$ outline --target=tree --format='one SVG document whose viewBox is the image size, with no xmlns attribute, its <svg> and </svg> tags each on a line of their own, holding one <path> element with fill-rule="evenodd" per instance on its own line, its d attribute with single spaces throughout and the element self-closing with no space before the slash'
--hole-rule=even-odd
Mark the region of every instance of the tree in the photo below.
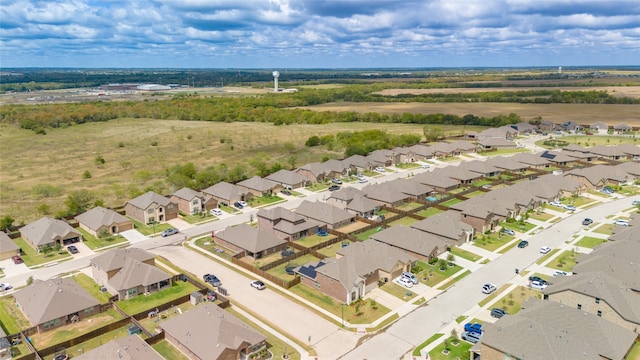
<svg viewBox="0 0 640 360">
<path fill-rule="evenodd" d="M 52 248 L 49 244 L 45 244 L 47 245 L 42 246 L 40 250 L 43 253 L 46 258 L 50 252 L 54 250 Z"/>
<path fill-rule="evenodd" d="M 448 253 L 447 260 L 450 264 L 454 262 L 455 261 L 455 257 L 454 255 L 450 253 L 449 255 Z"/>
<path fill-rule="evenodd" d="M 67 208 L 68 214 L 79 214 L 88 210 L 89 208 L 95 201 L 93 195 L 89 191 L 85 189 L 80 190 L 72 191 L 68 196 L 64 203 Z"/>
<path fill-rule="evenodd" d="M 444 138 L 444 133 L 442 129 L 438 127 L 425 126 L 423 130 L 423 132 L 427 142 L 434 142 Z"/>
<path fill-rule="evenodd" d="M 39 213 L 43 215 L 47 215 L 50 214 L 50 206 L 47 204 L 43 203 L 39 205 L 38 205 L 36 209 Z"/>
<path fill-rule="evenodd" d="M 310 147 L 312 147 L 320 145 L 320 139 L 319 137 L 314 135 L 314 136 L 309 137 L 307 141 L 305 142 L 305 146 Z"/>
<path fill-rule="evenodd" d="M 0 218 L 0 229 L 1 231 L 5 231 L 11 228 L 12 227 L 15 220 L 12 216 L 8 215 L 3 216 L 5 217 Z"/>
</svg>

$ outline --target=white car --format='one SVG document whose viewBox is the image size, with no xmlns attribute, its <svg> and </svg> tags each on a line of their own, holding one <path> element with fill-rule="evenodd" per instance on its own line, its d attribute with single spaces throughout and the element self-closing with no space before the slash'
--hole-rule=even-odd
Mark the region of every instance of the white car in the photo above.
<svg viewBox="0 0 640 360">
<path fill-rule="evenodd" d="M 238 202 L 243 208 L 248 206 L 246 202 L 244 201 L 238 201 Z"/>
<path fill-rule="evenodd" d="M 555 270 L 553 273 L 554 278 L 555 277 L 560 276 L 568 276 L 568 273 L 564 271 L 559 270 Z"/>
<path fill-rule="evenodd" d="M 553 201 L 548 204 L 554 206 L 564 208 L 564 205 L 557 201 Z"/>
<path fill-rule="evenodd" d="M 418 284 L 419 282 L 418 278 L 412 273 L 410 272 L 403 272 L 401 275 L 402 278 L 405 278 L 409 280 L 414 284 Z"/>
<path fill-rule="evenodd" d="M 384 167 L 376 167 L 375 170 L 377 172 L 386 172 L 386 171 Z"/>
<path fill-rule="evenodd" d="M 262 281 L 258 280 L 255 280 L 250 283 L 251 287 L 252 287 L 258 290 L 263 290 L 267 287 L 266 286 Z"/>
<path fill-rule="evenodd" d="M 430 165 L 426 164 L 423 164 L 421 165 L 422 169 L 426 169 L 430 168 Z"/>
<path fill-rule="evenodd" d="M 365 178 L 363 177 L 361 178 L 359 178 L 358 182 L 361 183 L 365 183 L 369 181 Z"/>
<path fill-rule="evenodd" d="M 629 220 L 619 219 L 614 222 L 615 225 L 624 226 L 629 226 Z"/>
<path fill-rule="evenodd" d="M 399 284 L 407 288 L 411 288 L 413 285 L 412 281 L 407 278 L 403 277 L 400 277 L 395 281 Z"/>
<path fill-rule="evenodd" d="M 537 281 L 531 281 L 529 285 L 532 289 L 540 290 L 544 290 L 548 285 L 544 283 Z"/>
<path fill-rule="evenodd" d="M 552 249 L 548 246 L 544 246 L 540 248 L 540 253 L 545 254 L 549 253 L 551 250 Z"/>
<path fill-rule="evenodd" d="M 4 291 L 12 289 L 12 286 L 10 284 L 6 283 L 0 283 L 0 291 Z"/>
<path fill-rule="evenodd" d="M 484 285 L 483 284 L 482 291 L 485 294 L 490 294 L 497 290 L 497 286 L 491 283 L 488 283 Z"/>
<path fill-rule="evenodd" d="M 213 209 L 212 209 L 208 212 L 212 215 L 217 216 L 221 216 L 223 214 L 222 210 L 221 210 L 217 208 Z"/>
</svg>

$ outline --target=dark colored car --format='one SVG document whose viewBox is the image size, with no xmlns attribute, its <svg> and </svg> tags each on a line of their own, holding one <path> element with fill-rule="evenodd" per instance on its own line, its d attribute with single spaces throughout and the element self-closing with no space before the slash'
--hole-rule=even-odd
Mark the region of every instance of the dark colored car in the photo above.
<svg viewBox="0 0 640 360">
<path fill-rule="evenodd" d="M 482 334 L 475 332 L 469 332 L 465 331 L 461 336 L 462 340 L 464 340 L 476 344 L 474 343 L 478 343 L 481 339 Z"/>
<path fill-rule="evenodd" d="M 241 205 L 239 202 L 236 202 L 232 205 L 238 209 L 243 209 L 242 203 Z"/>
<path fill-rule="evenodd" d="M 589 218 L 585 218 L 582 222 L 582 225 L 589 225 L 593 223 L 593 220 Z"/>
<path fill-rule="evenodd" d="M 507 314 L 506 313 L 504 310 L 503 310 L 499 308 L 493 308 L 491 312 L 491 316 L 496 318 L 500 318 Z"/>
<path fill-rule="evenodd" d="M 482 332 L 482 324 L 478 323 L 466 323 L 464 326 L 464 330 L 467 332 L 473 332 L 481 334 Z"/>
<path fill-rule="evenodd" d="M 285 189 L 281 190 L 281 193 L 285 195 L 291 195 L 291 192 L 289 190 Z"/>
<path fill-rule="evenodd" d="M 329 187 L 328 190 L 331 191 L 339 190 L 340 188 L 341 187 L 337 185 L 333 185 Z"/>
<path fill-rule="evenodd" d="M 527 242 L 529 241 L 523 240 L 518 244 L 519 249 L 520 248 L 524 248 L 527 247 L 529 243 Z"/>
<path fill-rule="evenodd" d="M 76 254 L 80 252 L 79 251 L 76 246 L 71 245 L 67 247 L 68 251 L 72 254 Z"/>
<path fill-rule="evenodd" d="M 12 259 L 14 263 L 15 264 L 19 264 L 23 263 L 23 261 L 20 256 L 16 255 L 15 254 L 12 258 Z"/>
<path fill-rule="evenodd" d="M 220 281 L 215 275 L 211 274 L 207 274 L 203 276 L 203 280 L 208 283 L 215 287 L 217 287 L 221 286 L 221 282 Z"/>
<path fill-rule="evenodd" d="M 332 179 L 332 182 L 335 184 L 342 184 L 342 181 L 339 179 Z"/>
<path fill-rule="evenodd" d="M 529 281 L 534 282 L 534 281 L 537 282 L 544 284 L 548 284 L 549 283 L 545 280 L 537 276 L 530 276 L 529 279 Z"/>
<path fill-rule="evenodd" d="M 173 235 L 179 233 L 179 230 L 176 228 L 172 228 L 164 230 L 161 234 L 162 237 L 165 237 Z"/>
</svg>

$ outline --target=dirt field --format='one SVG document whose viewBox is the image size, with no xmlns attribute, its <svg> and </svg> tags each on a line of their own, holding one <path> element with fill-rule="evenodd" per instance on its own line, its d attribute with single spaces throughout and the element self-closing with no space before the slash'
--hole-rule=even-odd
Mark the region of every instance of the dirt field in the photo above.
<svg viewBox="0 0 640 360">
<path fill-rule="evenodd" d="M 526 121 L 540 116 L 545 120 L 561 123 L 571 120 L 581 124 L 591 124 L 599 121 L 612 125 L 623 123 L 633 126 L 640 126 L 640 105 L 627 105 L 613 104 L 609 105 L 587 104 L 526 104 L 504 103 L 346 103 L 332 103 L 308 107 L 306 108 L 318 111 L 354 111 L 363 113 L 370 112 L 376 112 L 384 114 L 403 113 L 437 113 L 454 114 L 460 116 L 471 114 L 478 116 L 491 117 L 502 114 L 517 113 Z"/>
<path fill-rule="evenodd" d="M 605 91 L 613 96 L 621 97 L 640 98 L 640 86 L 601 86 L 596 87 L 532 87 L 528 88 L 524 87 L 505 87 L 483 88 L 456 88 L 434 89 L 386 89 L 376 93 L 385 96 L 395 96 L 401 94 L 411 94 L 415 95 L 430 94 L 454 94 L 496 92 L 518 91 L 539 90 L 581 91 Z"/>
</svg>

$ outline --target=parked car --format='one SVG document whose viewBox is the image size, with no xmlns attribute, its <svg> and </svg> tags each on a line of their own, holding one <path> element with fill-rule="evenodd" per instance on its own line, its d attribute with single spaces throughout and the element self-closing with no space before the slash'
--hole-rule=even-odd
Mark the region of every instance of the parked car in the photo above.
<svg viewBox="0 0 640 360">
<path fill-rule="evenodd" d="M 586 225 L 584 226 L 590 225 L 594 222 L 593 221 L 591 218 L 586 218 L 582 221 L 582 225 Z"/>
<path fill-rule="evenodd" d="M 72 245 L 71 245 L 67 247 L 67 249 L 71 254 L 75 254 L 79 253 L 79 251 L 76 246 Z"/>
<path fill-rule="evenodd" d="M 640 200 L 636 200 L 632 202 L 632 206 L 636 206 L 640 205 Z"/>
<path fill-rule="evenodd" d="M 496 318 L 500 318 L 507 314 L 506 313 L 504 310 L 503 310 L 499 308 L 493 308 L 491 312 L 491 316 Z"/>
<path fill-rule="evenodd" d="M 12 289 L 12 286 L 10 284 L 6 283 L 0 283 L 0 291 L 6 291 Z"/>
<path fill-rule="evenodd" d="M 404 272 L 400 275 L 404 278 L 406 278 L 409 280 L 414 284 L 418 284 L 419 282 L 418 278 L 412 273 L 410 272 Z"/>
<path fill-rule="evenodd" d="M 356 177 L 361 178 L 365 177 L 364 176 L 364 174 L 360 173 L 358 173 L 357 172 Z"/>
<path fill-rule="evenodd" d="M 482 335 L 480 333 L 474 332 L 470 332 L 464 331 L 461 336 L 462 340 L 464 340 L 475 344 L 476 343 L 480 341 Z"/>
<path fill-rule="evenodd" d="M 243 205 L 239 202 L 236 202 L 232 205 L 238 209 L 243 209 Z"/>
<path fill-rule="evenodd" d="M 290 195 L 292 194 L 291 191 L 290 191 L 286 189 L 282 189 L 281 192 L 282 194 L 286 195 Z"/>
<path fill-rule="evenodd" d="M 12 259 L 14 263 L 15 264 L 19 264 L 23 263 L 23 261 L 20 256 L 16 255 L 15 254 L 12 258 Z"/>
<path fill-rule="evenodd" d="M 507 228 L 503 228 L 502 231 L 502 232 L 511 236 L 515 236 L 515 232 L 512 230 Z"/>
<path fill-rule="evenodd" d="M 629 221 L 624 219 L 619 219 L 614 222 L 615 225 L 624 226 L 629 226 Z"/>
<path fill-rule="evenodd" d="M 547 284 L 549 283 L 545 280 L 537 276 L 530 276 L 529 279 L 530 282 L 538 282 L 543 284 Z"/>
<path fill-rule="evenodd" d="M 338 179 L 335 179 L 335 178 L 331 180 L 333 182 L 331 183 L 337 184 L 341 184 L 343 183 L 342 180 Z"/>
<path fill-rule="evenodd" d="M 340 186 L 336 185 L 332 185 L 327 189 L 330 191 L 335 191 L 340 189 Z"/>
<path fill-rule="evenodd" d="M 565 204 L 564 209 L 571 211 L 575 211 L 576 209 L 577 208 L 573 205 L 566 205 Z"/>
<path fill-rule="evenodd" d="M 606 194 L 613 194 L 615 192 L 612 188 L 608 187 L 605 187 L 600 191 Z"/>
<path fill-rule="evenodd" d="M 363 177 L 361 178 L 359 178 L 358 182 L 361 183 L 365 183 L 369 181 L 365 178 Z"/>
<path fill-rule="evenodd" d="M 423 164 L 421 165 L 422 169 L 426 169 L 430 168 L 430 165 L 426 164 Z"/>
<path fill-rule="evenodd" d="M 396 281 L 399 284 L 407 288 L 411 288 L 413 285 L 412 281 L 406 278 L 401 276 L 402 277 L 397 278 Z"/>
<path fill-rule="evenodd" d="M 550 205 L 558 207 L 563 207 L 563 206 L 560 202 L 556 201 L 552 201 L 548 204 Z"/>
<path fill-rule="evenodd" d="M 212 208 L 209 212 L 211 215 L 218 216 L 218 217 L 222 215 L 223 214 L 222 210 L 221 210 L 217 208 L 213 209 Z"/>
<path fill-rule="evenodd" d="M 374 170 L 377 172 L 386 172 L 386 169 L 383 167 L 376 167 Z"/>
<path fill-rule="evenodd" d="M 179 233 L 179 230 L 176 228 L 170 228 L 165 230 L 161 233 L 162 238 L 163 237 L 165 237 L 173 235 Z"/>
<path fill-rule="evenodd" d="M 540 282 L 536 281 L 531 281 L 529 285 L 532 289 L 540 290 L 544 290 L 548 285 L 545 283 Z"/>
<path fill-rule="evenodd" d="M 238 202 L 243 208 L 248 206 L 248 204 L 244 201 L 238 201 Z"/>
<path fill-rule="evenodd" d="M 564 271 L 559 270 L 555 270 L 553 273 L 553 275 L 554 277 L 559 276 L 568 276 L 568 273 Z"/>
<path fill-rule="evenodd" d="M 551 250 L 552 249 L 548 246 L 544 246 L 540 248 L 540 253 L 545 254 L 549 253 Z"/>
<path fill-rule="evenodd" d="M 529 241 L 523 240 L 518 244 L 518 248 L 523 248 L 527 247 L 529 243 L 527 242 Z"/>
<path fill-rule="evenodd" d="M 497 290 L 497 286 L 491 283 L 488 283 L 484 285 L 483 284 L 482 291 L 485 294 L 490 294 Z"/>
<path fill-rule="evenodd" d="M 466 323 L 464 326 L 464 331 L 469 332 L 475 332 L 481 334 L 482 334 L 482 324 L 478 323 Z"/>
<path fill-rule="evenodd" d="M 221 283 L 219 279 L 215 275 L 211 274 L 206 274 L 203 276 L 203 280 L 208 283 L 215 287 L 217 287 L 221 286 Z"/>
<path fill-rule="evenodd" d="M 251 287 L 252 287 L 258 290 L 263 290 L 267 287 L 266 286 L 262 281 L 258 280 L 255 280 L 250 283 Z"/>
</svg>

